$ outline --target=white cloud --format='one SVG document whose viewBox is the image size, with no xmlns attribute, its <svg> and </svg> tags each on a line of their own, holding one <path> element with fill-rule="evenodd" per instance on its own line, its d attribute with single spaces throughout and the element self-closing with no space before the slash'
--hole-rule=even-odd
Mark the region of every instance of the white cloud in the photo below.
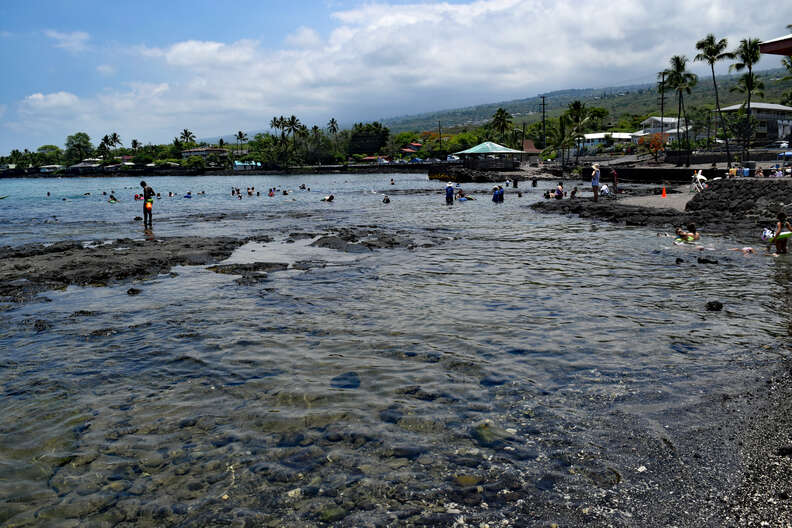
<svg viewBox="0 0 792 528">
<path fill-rule="evenodd" d="M 103 64 L 96 67 L 96 70 L 103 75 L 110 76 L 114 75 L 117 71 L 117 69 L 114 65 Z"/>
<path fill-rule="evenodd" d="M 45 30 L 44 34 L 55 41 L 55 46 L 71 52 L 80 52 L 85 51 L 89 48 L 87 44 L 90 39 L 90 34 L 80 31 L 68 33 L 64 33 L 52 30 Z"/>
<path fill-rule="evenodd" d="M 299 28 L 292 34 L 287 36 L 286 41 L 287 45 L 294 48 L 312 48 L 321 45 L 321 39 L 318 33 L 314 30 L 308 27 L 303 26 Z"/>
<path fill-rule="evenodd" d="M 75 95 L 68 92 L 61 91 L 49 94 L 35 93 L 26 97 L 22 102 L 22 106 L 33 110 L 71 108 L 79 102 L 79 98 Z"/>
<path fill-rule="evenodd" d="M 267 128 L 272 115 L 296 115 L 309 125 L 326 123 L 332 115 L 344 123 L 531 96 L 551 90 L 651 82 L 673 54 L 695 55 L 695 42 L 710 32 L 729 39 L 733 47 L 743 37 L 773 38 L 785 30 L 778 20 L 792 20 L 792 4 L 775 6 L 773 13 L 759 0 L 674 0 L 664 3 L 642 0 L 610 4 L 569 0 L 479 0 L 464 4 L 426 2 L 409 5 L 369 4 L 335 13 L 333 31 L 323 36 L 308 26 L 299 27 L 286 38 L 283 49 L 268 49 L 255 39 L 230 42 L 188 40 L 161 47 L 137 46 L 130 51 L 143 65 L 137 69 L 150 82 L 130 84 L 94 94 L 51 93 L 31 95 L 18 105 L 23 114 L 14 127 L 59 130 L 58 137 L 81 129 L 99 135 L 112 131 L 145 141 L 169 141 L 180 129 L 189 128 L 200 136 Z M 57 41 L 76 43 L 68 49 L 87 45 L 88 34 Z M 764 56 L 759 67 L 773 67 L 778 61 Z M 705 66 L 691 62 L 691 66 L 706 75 Z"/>
</svg>

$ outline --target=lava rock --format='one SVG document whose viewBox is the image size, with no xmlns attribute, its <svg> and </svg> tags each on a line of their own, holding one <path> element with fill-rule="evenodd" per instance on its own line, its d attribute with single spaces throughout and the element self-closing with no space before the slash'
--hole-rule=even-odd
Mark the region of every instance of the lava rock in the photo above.
<svg viewBox="0 0 792 528">
<path fill-rule="evenodd" d="M 331 379 L 331 387 L 335 388 L 348 389 L 358 389 L 361 383 L 359 376 L 356 372 L 351 371 L 342 374 Z"/>
<path fill-rule="evenodd" d="M 718 301 L 708 301 L 706 305 L 706 309 L 709 311 L 721 311 L 723 307 L 722 303 Z"/>
<path fill-rule="evenodd" d="M 126 293 L 131 296 L 139 295 L 143 291 L 140 289 L 136 288 L 132 287 L 134 288 L 129 288 Z"/>
</svg>

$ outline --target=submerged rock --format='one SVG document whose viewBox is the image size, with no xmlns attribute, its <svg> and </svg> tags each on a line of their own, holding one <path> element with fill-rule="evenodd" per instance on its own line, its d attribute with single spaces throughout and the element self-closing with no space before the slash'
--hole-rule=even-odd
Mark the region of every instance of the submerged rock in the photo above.
<svg viewBox="0 0 792 528">
<path fill-rule="evenodd" d="M 498 427 L 492 424 L 486 422 L 473 427 L 471 431 L 471 435 L 476 442 L 483 447 L 497 448 L 503 446 L 506 442 L 512 438 L 511 434 L 505 430 Z"/>
<path fill-rule="evenodd" d="M 709 311 L 721 311 L 723 307 L 722 303 L 718 301 L 708 301 L 706 305 L 706 309 Z"/>
<path fill-rule="evenodd" d="M 348 389 L 356 389 L 360 386 L 361 382 L 359 377 L 356 372 L 347 372 L 342 374 L 331 379 L 331 387 L 335 388 Z"/>
</svg>

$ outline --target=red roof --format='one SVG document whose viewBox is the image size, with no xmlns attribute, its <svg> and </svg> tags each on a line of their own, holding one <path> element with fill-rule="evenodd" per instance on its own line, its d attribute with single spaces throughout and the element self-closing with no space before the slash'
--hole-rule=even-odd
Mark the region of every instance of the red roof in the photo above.
<svg viewBox="0 0 792 528">
<path fill-rule="evenodd" d="M 523 140 L 523 146 L 522 150 L 526 153 L 531 154 L 538 154 L 542 151 L 534 146 L 534 141 L 530 139 Z"/>
<path fill-rule="evenodd" d="M 416 142 L 411 142 L 410 145 L 413 146 L 417 147 L 421 147 L 424 146 L 420 143 Z"/>
<path fill-rule="evenodd" d="M 409 148 L 403 148 L 402 147 L 401 152 L 410 153 L 416 153 L 417 151 L 413 149 Z"/>
</svg>

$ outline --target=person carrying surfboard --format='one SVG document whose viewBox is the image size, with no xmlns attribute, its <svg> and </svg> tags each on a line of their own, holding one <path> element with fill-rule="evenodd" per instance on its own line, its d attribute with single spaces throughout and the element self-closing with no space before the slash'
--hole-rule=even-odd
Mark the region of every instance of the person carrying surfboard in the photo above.
<svg viewBox="0 0 792 528">
<path fill-rule="evenodd" d="M 778 221 L 776 227 L 772 241 L 775 242 L 777 254 L 787 254 L 788 237 L 781 237 L 782 232 L 792 232 L 792 225 L 788 222 L 786 214 L 783 212 L 779 212 L 777 216 Z"/>
</svg>

